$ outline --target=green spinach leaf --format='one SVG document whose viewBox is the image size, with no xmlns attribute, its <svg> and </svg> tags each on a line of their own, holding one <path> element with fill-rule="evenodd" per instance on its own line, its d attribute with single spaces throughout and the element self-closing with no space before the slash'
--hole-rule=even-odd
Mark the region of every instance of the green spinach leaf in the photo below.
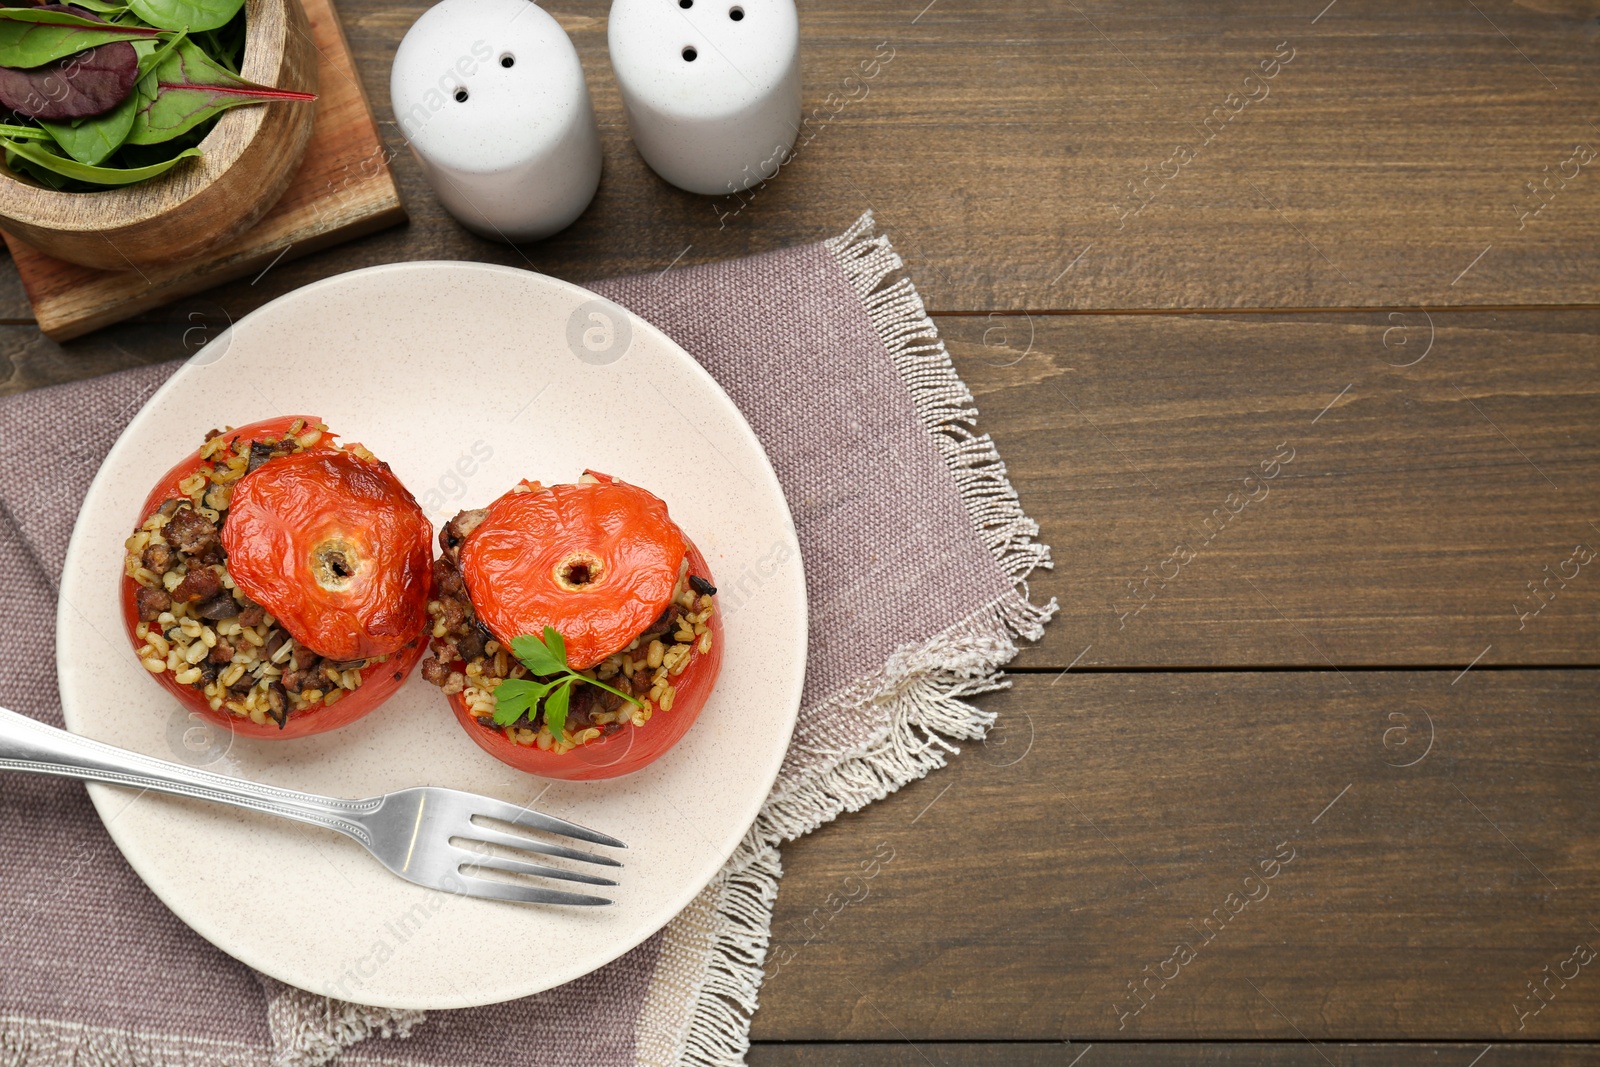
<svg viewBox="0 0 1600 1067">
<path fill-rule="evenodd" d="M 146 180 L 164 173 L 185 158 L 197 157 L 201 154 L 198 148 L 189 148 L 162 162 L 137 168 L 111 168 L 84 164 L 51 151 L 38 142 L 28 142 L 0 137 L 0 143 L 8 152 L 52 173 L 67 178 L 104 185 L 119 186 Z"/>
<path fill-rule="evenodd" d="M 122 102 L 107 112 L 82 120 L 75 126 L 69 121 L 55 121 L 40 119 L 40 124 L 64 152 L 80 163 L 91 165 L 101 164 L 121 146 L 131 129 L 136 114 L 143 101 L 138 85 Z"/>
<path fill-rule="evenodd" d="M 162 31 L 150 28 L 106 23 L 65 12 L 20 8 L 0 8 L 0 66 L 24 69 L 40 66 L 100 45 L 120 41 L 155 39 L 162 35 Z"/>
<path fill-rule="evenodd" d="M 128 0 L 128 8 L 142 20 L 154 26 L 170 30 L 186 30 L 193 32 L 216 29 L 228 23 L 241 9 L 244 0 Z"/>
<path fill-rule="evenodd" d="M 37 127 L 0 123 L 0 137 L 28 140 L 49 140 L 49 134 Z"/>
<path fill-rule="evenodd" d="M 126 11 L 127 7 L 125 0 L 77 0 L 71 0 L 72 6 L 88 10 L 100 15 L 114 17 L 121 15 Z"/>
</svg>

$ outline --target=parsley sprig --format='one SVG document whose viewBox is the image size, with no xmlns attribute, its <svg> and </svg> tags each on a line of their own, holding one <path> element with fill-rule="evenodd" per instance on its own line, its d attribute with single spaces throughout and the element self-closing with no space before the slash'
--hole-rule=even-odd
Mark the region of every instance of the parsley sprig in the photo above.
<svg viewBox="0 0 1600 1067">
<path fill-rule="evenodd" d="M 496 705 L 492 720 L 499 726 L 509 727 L 526 713 L 532 721 L 534 710 L 542 698 L 545 724 L 555 739 L 561 739 L 568 712 L 572 686 L 582 683 L 593 685 L 621 697 L 639 707 L 644 706 L 637 698 L 596 679 L 585 676 L 569 668 L 563 636 L 554 627 L 546 626 L 543 637 L 524 635 L 512 640 L 512 651 L 531 673 L 544 680 L 522 679 L 504 679 L 494 690 Z"/>
</svg>

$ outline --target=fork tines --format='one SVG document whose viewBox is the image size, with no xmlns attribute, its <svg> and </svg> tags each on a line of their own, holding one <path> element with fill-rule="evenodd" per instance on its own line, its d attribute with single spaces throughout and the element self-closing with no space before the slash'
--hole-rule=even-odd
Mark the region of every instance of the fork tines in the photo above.
<svg viewBox="0 0 1600 1067">
<path fill-rule="evenodd" d="M 517 853 L 529 853 L 620 869 L 623 865 L 616 859 L 561 845 L 549 843 L 524 833 L 513 833 L 477 821 L 482 818 L 524 829 L 545 832 L 615 848 L 627 848 L 623 842 L 611 836 L 553 816 L 489 798 L 474 797 L 473 812 L 449 843 L 459 851 L 461 876 L 469 895 L 524 902 L 578 905 L 603 905 L 613 903 L 609 899 L 543 888 L 527 884 L 480 877 L 467 871 L 485 871 L 556 879 L 598 886 L 617 886 L 614 880 L 520 857 L 461 846 L 495 846 Z"/>
<path fill-rule="evenodd" d="M 534 811 L 524 806 L 519 806 L 485 797 L 474 797 L 474 816 L 482 816 L 515 825 L 548 832 L 614 848 L 626 848 L 625 843 L 611 836 L 565 820 Z M 576 853 L 568 858 L 583 859 L 591 858 L 581 853 Z M 598 860 L 610 864 L 614 861 Z"/>
</svg>

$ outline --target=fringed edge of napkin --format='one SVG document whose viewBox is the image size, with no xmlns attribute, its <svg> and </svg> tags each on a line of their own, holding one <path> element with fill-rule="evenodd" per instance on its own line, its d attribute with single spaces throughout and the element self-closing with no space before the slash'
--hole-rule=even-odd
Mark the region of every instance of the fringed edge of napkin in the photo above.
<svg viewBox="0 0 1600 1067">
<path fill-rule="evenodd" d="M 971 392 L 959 376 L 911 280 L 885 281 L 905 265 L 886 237 L 877 235 L 870 210 L 844 233 L 824 242 L 857 294 L 950 471 L 977 532 L 1014 588 L 976 613 L 926 641 L 899 649 L 879 673 L 824 702 L 834 712 L 872 704 L 878 728 L 865 746 L 828 753 L 832 761 L 793 786 L 773 794 L 723 874 L 698 900 L 715 902 L 711 948 L 664 943 L 662 965 L 703 960 L 705 978 L 672 1062 L 705 1067 L 736 1067 L 744 1063 L 770 939 L 772 911 L 781 869 L 777 847 L 848 811 L 855 811 L 944 765 L 960 748 L 952 741 L 983 739 L 996 714 L 967 704 L 970 696 L 1010 686 L 998 670 L 1017 653 L 1016 639 L 1038 640 L 1058 604 L 1032 604 L 1025 579 L 1035 568 L 1051 568 L 1050 547 L 1034 540 L 1040 527 L 1026 515 L 991 437 L 974 431 L 978 415 Z"/>
<path fill-rule="evenodd" d="M 353 1045 L 372 1037 L 405 1038 L 426 1018 L 426 1012 L 365 1006 L 311 993 L 256 972 L 256 976 L 266 995 L 269 1029 L 273 1036 L 271 1067 L 323 1067 Z"/>
<path fill-rule="evenodd" d="M 635 1063 L 640 1067 L 742 1064 L 748 1047 L 748 1031 L 756 1003 L 782 865 L 776 845 L 764 842 L 754 826 L 716 879 L 665 930 L 650 995 L 636 1027 Z M 687 1018 L 682 1009 L 683 995 L 695 997 Z"/>
<path fill-rule="evenodd" d="M 77 1066 L 109 1064 L 128 1065 L 132 1067 L 265 1067 L 259 1045 L 201 1038 L 167 1032 L 159 1033 L 78 1023 L 18 1014 L 0 1015 L 0 1065 L 31 1065 L 52 1064 Z"/>
</svg>

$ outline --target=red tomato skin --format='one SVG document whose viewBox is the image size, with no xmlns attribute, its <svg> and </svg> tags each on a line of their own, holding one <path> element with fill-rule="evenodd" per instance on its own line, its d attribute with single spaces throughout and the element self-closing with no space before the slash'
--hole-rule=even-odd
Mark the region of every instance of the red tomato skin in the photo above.
<svg viewBox="0 0 1600 1067">
<path fill-rule="evenodd" d="M 413 646 L 366 670 L 363 684 L 332 706 L 293 714 L 282 729 L 273 721 L 262 725 L 222 710 L 212 710 L 203 691 L 176 682 L 170 670 L 150 676 L 184 706 L 239 736 L 266 739 L 286 739 L 317 734 L 343 727 L 367 715 L 400 688 L 427 650 L 425 635 L 419 634 Z M 155 485 L 142 507 L 138 520 L 141 524 L 167 500 L 180 495 L 177 484 L 202 465 L 198 450 L 175 466 Z M 285 434 L 297 418 L 314 425 L 321 421 L 318 417 L 289 415 L 244 425 L 224 436 L 234 438 Z M 120 597 L 126 633 L 135 650 L 144 643 L 135 635 L 139 619 L 135 596 L 139 584 L 126 574 L 121 578 Z M 334 435 L 324 433 L 324 441 Z M 314 449 L 325 447 L 320 442 Z"/>
<path fill-rule="evenodd" d="M 467 536 L 460 550 L 460 568 L 479 619 L 504 645 L 523 633 L 542 633 L 543 625 L 553 622 L 564 637 L 569 661 L 576 670 L 594 666 L 641 632 L 667 608 L 687 542 L 678 526 L 670 519 L 665 503 L 645 489 L 590 471 L 600 482 L 544 486 L 530 493 L 506 493 L 490 505 L 483 523 Z M 558 562 L 575 554 L 591 555 L 606 567 L 606 577 L 580 592 L 559 588 L 553 575 Z"/>
<path fill-rule="evenodd" d="M 433 530 L 417 502 L 386 466 L 375 465 L 346 452 L 311 450 L 273 460 L 237 482 L 221 535 L 230 573 L 238 588 L 279 620 L 297 641 L 319 654 L 339 661 L 393 654 L 424 632 L 431 577 Z M 347 587 L 333 593 L 318 585 L 308 560 L 309 543 L 330 538 L 355 550 L 369 560 Z"/>
<path fill-rule="evenodd" d="M 712 692 L 720 670 L 724 645 L 721 603 L 706 625 L 714 640 L 710 652 L 697 655 L 674 683 L 676 690 L 672 709 L 663 713 L 658 707 L 644 727 L 627 726 L 611 735 L 561 754 L 511 742 L 502 730 L 485 727 L 471 715 L 461 694 L 453 694 L 447 698 L 460 724 L 481 748 L 507 765 L 540 777 L 579 781 L 610 779 L 631 773 L 655 761 L 680 740 L 692 726 Z M 715 583 L 705 560 L 697 548 L 686 537 L 691 573 Z"/>
</svg>

